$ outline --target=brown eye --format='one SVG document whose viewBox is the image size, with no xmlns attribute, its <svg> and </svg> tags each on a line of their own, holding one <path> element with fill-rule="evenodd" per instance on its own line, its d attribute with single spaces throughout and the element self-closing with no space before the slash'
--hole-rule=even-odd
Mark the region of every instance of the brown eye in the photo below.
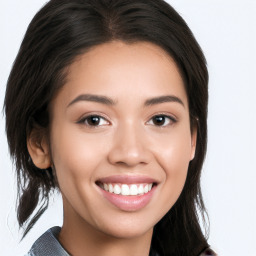
<svg viewBox="0 0 256 256">
<path fill-rule="evenodd" d="M 78 123 L 83 124 L 85 124 L 87 126 L 95 127 L 99 126 L 108 125 L 109 123 L 106 119 L 100 116 L 96 115 L 92 115 L 85 117 L 81 119 Z"/>
<path fill-rule="evenodd" d="M 171 125 L 171 124 L 176 122 L 176 119 L 170 116 L 164 115 L 157 115 L 153 117 L 152 117 L 148 123 L 152 125 L 157 126 L 163 127 L 166 126 Z"/>
<path fill-rule="evenodd" d="M 87 118 L 86 121 L 88 125 L 95 126 L 99 125 L 100 121 L 100 117 L 96 116 L 91 116 Z"/>
<path fill-rule="evenodd" d="M 158 126 L 161 126 L 165 124 L 166 118 L 165 116 L 156 116 L 152 118 L 154 124 Z"/>
</svg>

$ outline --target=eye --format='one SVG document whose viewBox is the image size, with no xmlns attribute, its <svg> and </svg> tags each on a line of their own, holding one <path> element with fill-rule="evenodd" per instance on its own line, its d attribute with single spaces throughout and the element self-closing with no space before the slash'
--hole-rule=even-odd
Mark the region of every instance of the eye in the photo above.
<svg viewBox="0 0 256 256">
<path fill-rule="evenodd" d="M 148 122 L 148 124 L 156 126 L 164 127 L 172 124 L 177 122 L 177 121 L 174 117 L 166 115 L 160 114 L 162 115 L 156 115 L 151 118 Z"/>
<path fill-rule="evenodd" d="M 103 117 L 98 115 L 91 115 L 84 117 L 80 120 L 78 122 L 79 124 L 83 124 L 89 127 L 94 127 L 107 125 L 111 124 Z"/>
</svg>

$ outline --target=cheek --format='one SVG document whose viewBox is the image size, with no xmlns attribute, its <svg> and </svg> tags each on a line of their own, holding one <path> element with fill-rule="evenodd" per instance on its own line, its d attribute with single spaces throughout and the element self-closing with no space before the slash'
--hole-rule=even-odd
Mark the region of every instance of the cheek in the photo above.
<svg viewBox="0 0 256 256">
<path fill-rule="evenodd" d="M 106 136 L 98 134 L 89 135 L 84 132 L 78 127 L 74 127 L 74 125 L 66 124 L 68 125 L 63 124 L 58 126 L 58 122 L 55 122 L 54 130 L 52 130 L 51 139 L 52 137 L 51 150 L 53 162 L 56 170 L 58 182 L 61 190 L 63 192 L 72 190 L 72 194 L 84 191 L 84 188 L 89 187 L 95 179 L 96 172 L 98 168 L 106 158 L 108 144 L 105 138 Z"/>
<path fill-rule="evenodd" d="M 74 133 L 72 131 L 69 126 L 61 125 L 58 126 L 57 120 L 53 125 L 54 128 L 51 133 L 51 149 L 52 159 L 54 166 L 56 170 L 57 177 L 60 187 L 62 190 L 67 187 L 71 188 L 72 183 L 77 183 L 77 182 L 81 176 L 87 176 L 87 171 L 85 170 L 86 166 L 86 162 L 91 163 L 90 161 L 86 161 L 86 157 L 92 157 L 87 153 L 91 152 L 88 149 L 86 153 L 85 147 L 81 148 L 82 143 L 83 141 Z"/>
<path fill-rule="evenodd" d="M 168 146 L 166 145 L 164 150 L 161 155 L 161 162 L 163 163 L 163 167 L 166 173 L 166 176 L 177 176 L 182 175 L 187 172 L 187 168 L 190 160 L 191 149 L 191 145 L 188 140 L 182 139 L 184 140 L 180 140 L 177 138 L 173 138 L 168 144 L 168 141 L 164 142 L 169 145 Z"/>
<path fill-rule="evenodd" d="M 191 141 L 190 132 L 188 129 L 188 132 L 178 133 L 173 136 L 170 136 L 161 142 L 161 147 L 158 147 L 158 152 L 156 153 L 158 162 L 164 172 L 165 177 L 163 185 L 161 183 L 162 194 L 165 195 L 162 199 L 162 204 L 166 206 L 166 210 L 169 210 L 174 204 L 177 200 L 181 193 L 185 183 L 187 175 L 188 168 L 190 160 L 191 150 Z"/>
<path fill-rule="evenodd" d="M 83 131 L 82 127 L 80 127 L 76 124 L 71 123 L 66 121 L 66 122 L 61 120 L 59 121 L 56 119 L 52 126 L 53 128 L 51 133 L 52 151 L 53 159 L 58 160 L 69 163 L 70 161 L 76 170 L 77 165 L 81 164 L 81 168 L 85 167 L 84 163 L 90 164 L 92 162 L 96 159 L 97 153 L 101 151 L 101 144 L 100 140 L 103 139 L 96 135 L 95 136 L 91 136 L 87 134 Z"/>
<path fill-rule="evenodd" d="M 90 205 L 90 201 L 94 196 L 90 189 L 93 184 L 95 172 L 100 164 L 100 162 L 104 153 L 102 148 L 98 146 L 100 142 L 93 139 L 80 132 L 80 133 L 74 131 L 73 127 L 63 125 L 59 130 L 56 124 L 56 128 L 52 133 L 52 141 L 51 145 L 53 162 L 55 167 L 58 181 L 61 192 L 66 201 L 66 204 L 71 205 L 73 209 L 83 214 L 87 218 L 91 218 L 88 209 L 88 205 Z"/>
</svg>

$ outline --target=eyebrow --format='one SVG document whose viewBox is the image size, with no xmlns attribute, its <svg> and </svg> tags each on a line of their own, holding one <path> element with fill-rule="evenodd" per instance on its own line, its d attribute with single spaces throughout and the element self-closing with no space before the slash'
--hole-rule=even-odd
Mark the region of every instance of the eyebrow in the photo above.
<svg viewBox="0 0 256 256">
<path fill-rule="evenodd" d="M 162 103 L 171 102 L 175 102 L 181 104 L 183 107 L 184 105 L 184 104 L 182 100 L 176 96 L 172 95 L 165 95 L 167 96 L 162 96 L 151 98 L 145 101 L 144 105 L 146 106 L 150 106 Z"/>
<path fill-rule="evenodd" d="M 106 105 L 112 106 L 117 104 L 117 101 L 114 100 L 108 97 L 100 95 L 88 94 L 82 94 L 77 97 L 68 104 L 68 107 L 73 104 L 80 101 L 87 101 L 100 103 Z M 154 97 L 146 100 L 144 103 L 144 106 L 150 106 L 163 103 L 170 102 L 175 102 L 181 104 L 183 107 L 184 105 L 184 104 L 182 100 L 176 96 L 172 95 L 166 95 L 164 96 Z"/>
<path fill-rule="evenodd" d="M 115 101 L 110 98 L 109 98 L 105 96 L 89 94 L 82 94 L 77 97 L 72 101 L 68 104 L 68 107 L 73 104 L 80 101 L 86 101 L 95 102 L 107 105 L 115 105 L 116 103 Z"/>
</svg>

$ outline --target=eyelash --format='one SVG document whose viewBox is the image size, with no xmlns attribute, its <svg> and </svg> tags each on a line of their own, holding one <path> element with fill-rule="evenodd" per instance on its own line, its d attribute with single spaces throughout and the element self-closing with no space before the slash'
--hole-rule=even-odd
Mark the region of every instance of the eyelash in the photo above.
<svg viewBox="0 0 256 256">
<path fill-rule="evenodd" d="M 154 119 L 152 118 L 163 117 L 164 119 L 164 124 L 166 125 L 155 125 L 154 123 L 150 125 L 153 125 L 157 127 L 164 128 L 167 126 L 173 125 L 173 124 L 177 122 L 177 119 L 172 116 L 164 114 L 159 114 L 152 116 L 149 121 L 146 122 L 148 123 Z M 110 122 L 104 117 L 100 115 L 95 114 L 91 114 L 89 115 L 84 117 L 80 119 L 77 123 L 80 124 L 86 125 L 88 127 L 94 129 L 99 127 L 103 125 L 96 124 L 98 125 L 94 125 L 88 124 L 88 120 L 93 117 L 99 118 L 99 119 L 103 120 L 109 124 Z M 167 124 L 165 124 L 167 118 L 168 120 L 169 118 L 169 123 Z"/>
</svg>

